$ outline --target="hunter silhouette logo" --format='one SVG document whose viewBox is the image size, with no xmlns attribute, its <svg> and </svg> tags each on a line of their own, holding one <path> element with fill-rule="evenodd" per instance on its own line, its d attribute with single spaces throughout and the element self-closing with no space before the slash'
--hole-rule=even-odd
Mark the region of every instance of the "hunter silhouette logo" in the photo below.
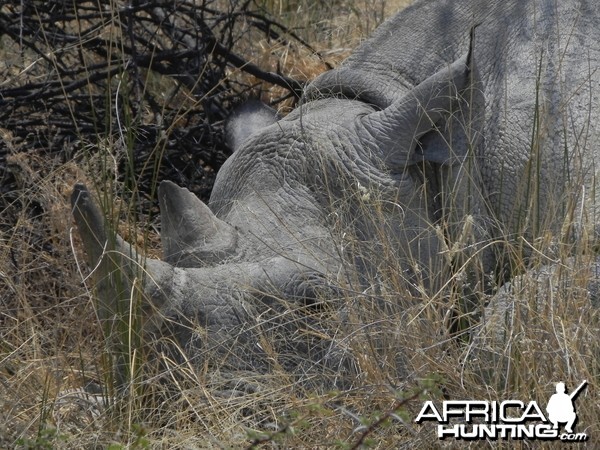
<svg viewBox="0 0 600 450">
<path fill-rule="evenodd" d="M 519 400 L 492 401 L 462 400 L 444 401 L 440 409 L 431 401 L 426 401 L 416 419 L 415 424 L 430 421 L 437 422 L 437 434 L 440 439 L 452 438 L 468 440 L 483 439 L 489 440 L 504 439 L 512 439 L 519 440 L 526 439 L 555 440 L 579 442 L 587 441 L 588 437 L 586 433 L 574 433 L 573 429 L 577 420 L 577 414 L 574 405 L 574 401 L 587 385 L 587 381 L 583 381 L 571 394 L 567 394 L 565 385 L 562 381 L 555 385 L 556 393 L 551 396 L 546 407 L 547 417 L 535 401 L 525 403 Z M 560 433 L 560 424 L 564 424 L 564 432 Z"/>
<path fill-rule="evenodd" d="M 573 402 L 577 396 L 587 384 L 587 380 L 585 380 L 569 395 L 565 393 L 565 384 L 561 382 L 556 384 L 556 393 L 552 395 L 548 403 L 546 410 L 548 414 L 548 418 L 553 424 L 553 429 L 559 429 L 559 423 L 566 423 L 565 430 L 568 433 L 573 433 L 573 427 L 577 419 L 577 416 L 574 407 Z"/>
</svg>

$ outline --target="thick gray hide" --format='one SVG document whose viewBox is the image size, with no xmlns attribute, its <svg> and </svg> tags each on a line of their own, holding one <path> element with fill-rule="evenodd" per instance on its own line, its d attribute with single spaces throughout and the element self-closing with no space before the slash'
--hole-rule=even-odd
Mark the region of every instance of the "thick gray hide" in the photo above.
<svg viewBox="0 0 600 450">
<path fill-rule="evenodd" d="M 600 9 L 594 0 L 510 0 L 501 2 L 432 0 L 418 2 L 381 26 L 341 67 L 322 75 L 307 87 L 301 107 L 273 124 L 273 115 L 256 106 L 243 110 L 231 121 L 229 142 L 235 151 L 219 172 L 208 207 L 186 190 L 164 181 L 159 189 L 165 262 L 146 260 L 145 290 L 150 303 L 168 319 L 179 342 L 193 357 L 215 348 L 224 366 L 265 369 L 282 366 L 309 379 L 313 363 L 341 374 L 352 366 L 346 359 L 347 351 L 336 343 L 335 313 L 324 315 L 323 304 L 350 315 L 351 299 L 387 283 L 380 269 L 395 260 L 409 292 L 441 292 L 450 276 L 465 280 L 465 289 L 471 292 L 486 290 L 486 277 L 497 265 L 493 243 L 517 236 L 538 237 L 548 230 L 577 235 L 582 229 L 581 217 L 597 224 L 595 180 L 600 120 Z M 93 268 L 102 257 L 108 235 L 83 186 L 74 191 L 75 216 Z M 99 291 L 110 304 L 111 283 L 99 280 Z M 127 257 L 117 261 L 124 273 L 133 272 Z M 113 247 L 127 254 L 129 248 L 118 239 Z"/>
</svg>

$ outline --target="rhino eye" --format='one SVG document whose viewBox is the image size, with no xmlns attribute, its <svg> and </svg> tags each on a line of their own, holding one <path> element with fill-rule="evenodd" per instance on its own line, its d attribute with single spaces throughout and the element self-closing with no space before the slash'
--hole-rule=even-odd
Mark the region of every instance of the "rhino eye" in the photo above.
<svg viewBox="0 0 600 450">
<path fill-rule="evenodd" d="M 322 274 L 318 272 L 306 272 L 304 273 L 298 273 L 290 279 L 288 283 L 284 286 L 284 295 L 286 299 L 291 300 L 295 303 L 307 307 L 312 310 L 320 311 L 327 307 L 333 307 L 336 299 L 342 299 L 342 293 L 340 288 L 330 281 Z"/>
</svg>

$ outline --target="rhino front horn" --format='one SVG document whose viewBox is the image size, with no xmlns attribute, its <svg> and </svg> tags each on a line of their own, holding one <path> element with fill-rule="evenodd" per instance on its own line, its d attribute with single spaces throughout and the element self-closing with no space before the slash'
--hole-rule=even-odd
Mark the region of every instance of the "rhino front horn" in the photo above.
<svg viewBox="0 0 600 450">
<path fill-rule="evenodd" d="M 93 268 L 101 259 L 106 249 L 106 245 L 108 237 L 105 227 L 104 218 L 102 214 L 91 198 L 88 190 L 86 186 L 78 183 L 74 187 L 71 198 L 72 211 L 81 237 L 88 256 L 88 261 Z"/>
<path fill-rule="evenodd" d="M 134 279 L 142 277 L 146 274 L 150 274 L 149 279 L 156 280 L 168 279 L 171 275 L 167 266 L 159 261 L 147 261 L 137 253 L 133 247 L 128 244 L 108 226 L 101 211 L 93 199 L 86 186 L 82 184 L 76 184 L 71 195 L 72 212 L 87 255 L 88 262 L 92 270 L 99 302 L 98 307 L 98 315 L 101 320 L 111 320 L 119 313 L 125 311 L 125 306 L 129 301 Z M 165 300 L 161 297 L 157 296 L 156 304 Z"/>
<path fill-rule="evenodd" d="M 216 217 L 209 207 L 188 190 L 180 187 L 169 181 L 162 181 L 158 191 L 161 214 L 161 238 L 163 246 L 164 260 L 178 267 L 202 267 L 217 264 L 236 251 L 238 233 L 233 227 Z"/>
</svg>

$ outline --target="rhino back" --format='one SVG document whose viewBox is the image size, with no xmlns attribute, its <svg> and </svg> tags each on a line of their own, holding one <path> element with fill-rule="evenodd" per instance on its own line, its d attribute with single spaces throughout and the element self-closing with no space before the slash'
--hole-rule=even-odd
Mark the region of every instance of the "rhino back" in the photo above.
<svg viewBox="0 0 600 450">
<path fill-rule="evenodd" d="M 596 143 L 600 140 L 597 125 L 600 114 L 598 91 L 600 84 L 600 51 L 595 43 L 600 37 L 598 8 L 590 1 L 558 1 L 528 1 L 521 14 L 507 13 L 496 28 L 477 30 L 475 61 L 477 68 L 477 83 L 484 95 L 483 125 L 481 146 L 477 150 L 489 203 L 509 232 L 522 232 L 526 228 L 536 234 L 543 228 L 560 226 L 552 218 L 563 218 L 572 195 L 584 184 L 592 187 L 598 150 Z"/>
<path fill-rule="evenodd" d="M 530 213 L 532 193 L 535 189 L 537 207 L 541 215 L 559 217 L 564 206 L 565 186 L 567 182 L 590 185 L 595 174 L 592 168 L 598 150 L 591 145 L 599 141 L 600 47 L 596 44 L 600 39 L 600 12 L 594 0 L 511 0 L 502 2 L 439 0 L 420 1 L 387 21 L 338 68 L 323 74 L 306 88 L 305 101 L 330 96 L 356 98 L 384 109 L 437 71 L 453 62 L 468 50 L 473 26 L 473 81 L 468 118 L 453 122 L 447 134 L 451 135 L 468 128 L 476 145 L 475 152 L 484 183 L 480 186 L 494 215 L 511 231 L 522 231 L 524 218 Z M 535 221 L 544 222 L 548 217 L 537 217 Z M 464 153 L 467 149 L 453 149 L 458 154 Z"/>
</svg>

